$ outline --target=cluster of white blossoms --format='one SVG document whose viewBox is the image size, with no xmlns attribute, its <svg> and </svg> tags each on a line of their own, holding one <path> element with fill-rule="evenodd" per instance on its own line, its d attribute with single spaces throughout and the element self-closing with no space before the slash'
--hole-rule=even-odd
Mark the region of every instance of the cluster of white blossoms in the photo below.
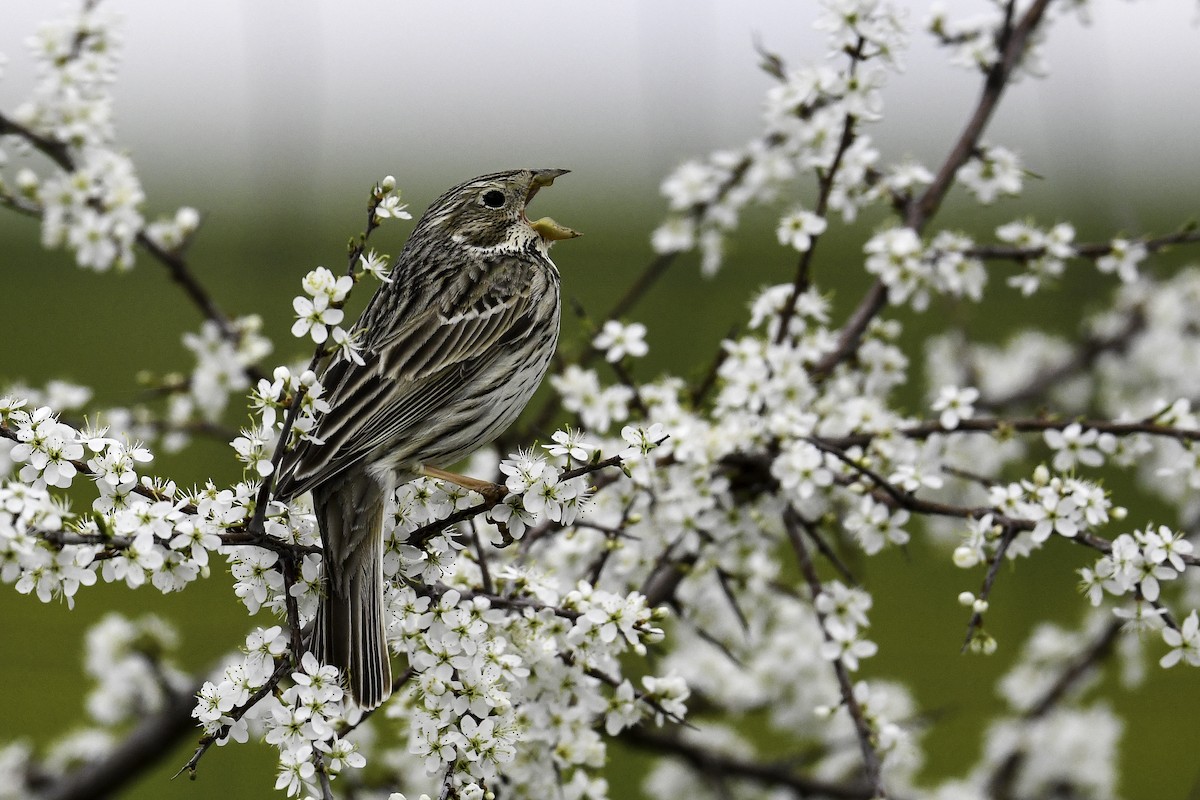
<svg viewBox="0 0 1200 800">
<path fill-rule="evenodd" d="M 188 676 L 169 660 L 178 636 L 158 621 L 107 618 L 88 636 L 89 728 L 42 755 L 19 743 L 0 748 L 0 796 L 37 797 L 36 778 L 68 779 L 75 765 L 109 759 L 119 726 L 190 702 L 201 746 L 187 767 L 203 779 L 208 745 L 261 740 L 278 753 L 276 790 L 295 798 L 386 797 L 606 799 L 612 742 L 653 757 L 641 787 L 649 796 L 758 797 L 770 792 L 847 797 L 1116 796 L 1121 719 L 1098 695 L 1105 655 L 1115 651 L 1123 682 L 1135 688 L 1151 664 L 1200 666 L 1200 564 L 1189 532 L 1200 520 L 1200 418 L 1188 398 L 1200 397 L 1200 269 L 1151 278 L 1162 246 L 1197 242 L 1194 232 L 1079 242 L 1073 225 L 1018 218 L 979 236 L 938 226 L 935 212 L 953 184 L 977 203 L 998 203 L 1022 192 L 1025 172 L 1014 150 L 982 140 L 982 125 L 937 170 L 887 152 L 863 131 L 884 120 L 884 91 L 908 41 L 906 16 L 884 0 L 823 0 L 818 27 L 828 35 L 828 59 L 792 68 L 769 52 L 762 133 L 740 148 L 686 161 L 662 183 L 669 216 L 651 236 L 655 270 L 694 249 L 706 274 L 718 269 L 746 208 L 778 205 L 774 234 L 789 272 L 751 295 L 744 330 L 724 341 L 703 378 L 645 378 L 648 328 L 617 312 L 553 373 L 536 429 L 517 427 L 509 456 L 485 449 L 464 470 L 501 487 L 488 496 L 424 477 L 401 485 L 387 503 L 383 535 L 387 643 L 398 666 L 392 700 L 372 713 L 355 706 L 336 671 L 303 649 L 323 591 L 321 539 L 306 497 L 284 504 L 268 496 L 281 448 L 311 441 L 328 404 L 318 375 L 322 358 L 364 359 L 343 308 L 363 275 L 388 282 L 388 258 L 365 248 L 375 225 L 412 218 L 392 176 L 372 186 L 369 228 L 352 246 L 345 275 L 320 266 L 302 278 L 292 335 L 316 346 L 308 366 L 272 366 L 258 317 L 230 319 L 202 301 L 206 322 L 183 338 L 195 366 L 150 382 L 167 397 L 165 409 L 95 409 L 86 386 L 4 387 L 0 401 L 0 579 L 20 593 L 73 606 L 98 582 L 175 592 L 212 573 L 214 556 L 225 559 L 252 628 L 237 652 L 207 676 Z M 2 204 L 42 217 L 45 244 L 70 247 L 83 267 L 129 266 L 137 244 L 205 298 L 181 257 L 200 220 L 190 208 L 147 226 L 134 165 L 114 147 L 110 90 L 116 50 L 110 23 L 91 4 L 67 26 L 48 26 L 35 40 L 43 72 L 33 101 L 0 127 L 53 164 L 46 178 L 25 167 L 0 188 Z M 978 586 L 929 589 L 962 613 L 968 651 L 1011 659 L 975 761 L 925 778 L 919 681 L 893 680 L 883 618 L 896 618 L 870 578 L 899 547 L 913 564 L 954 564 Z M 952 61 L 981 74 L 985 100 L 1021 75 L 1039 74 L 1045 4 L 995 2 L 972 20 L 936 8 L 925 24 Z M 1002 315 L 1073 268 L 1089 269 L 1112 300 L 1085 320 L 1079 339 L 1022 329 L 1002 343 L 972 342 L 949 313 L 923 322 L 940 330 L 915 347 L 899 319 L 972 301 Z M 1056 546 L 1090 554 L 1083 569 L 1061 568 L 1061 580 L 1082 591 L 1076 625 L 1032 623 L 1024 646 L 1005 649 L 989 625 L 1010 599 L 992 588 Z M 186 490 L 147 475 L 154 449 L 178 449 L 209 430 L 224 438 L 244 480 Z M 844 319 L 807 266 L 820 260 L 831 216 L 861 254 L 862 296 Z M 223 427 L 237 398 L 247 396 L 251 419 L 239 435 Z M 902 624 L 958 647 L 963 631 L 931 633 L 910 613 Z"/>
<path fill-rule="evenodd" d="M 1032 295 L 1047 282 L 1064 274 L 1066 260 L 1076 255 L 1074 247 L 1075 228 L 1067 223 L 1059 223 L 1044 231 L 1032 224 L 1024 221 L 1016 221 L 1000 226 L 995 233 L 999 240 L 1013 245 L 1031 254 L 1027 260 L 1025 271 L 1010 277 L 1007 283 L 1026 295 Z"/>
<path fill-rule="evenodd" d="M 10 185 L 0 176 L 0 197 L 42 217 L 42 243 L 49 248 L 67 247 L 74 253 L 78 266 L 98 271 L 133 267 L 135 242 L 144 233 L 166 251 L 178 250 L 197 227 L 200 219 L 193 209 L 186 208 L 147 227 L 141 210 L 145 197 L 130 158 L 116 146 L 112 89 L 121 48 L 110 11 L 92 6 L 70 20 L 43 24 L 27 41 L 39 70 L 31 99 L 15 109 L 11 119 L 25 131 L 55 145 L 53 171 L 43 176 L 30 167 L 19 168 Z M 0 150 L 0 167 L 7 161 Z"/>
<path fill-rule="evenodd" d="M 341 307 L 353 285 L 353 278 L 349 276 L 335 278 L 330 270 L 324 267 L 319 267 L 306 275 L 301 284 L 307 296 L 298 296 L 292 303 L 298 317 L 292 329 L 292 334 L 297 337 L 310 336 L 315 343 L 323 344 L 329 336 L 329 330 L 339 325 L 345 317 Z"/>
<path fill-rule="evenodd" d="M 950 5 L 942 0 L 934 0 L 924 26 L 949 50 L 949 63 L 968 70 L 986 72 L 994 68 L 1001 57 L 996 33 L 1003 27 L 1006 4 L 999 2 L 987 2 L 982 12 L 967 16 L 950 16 Z M 1016 82 L 1026 75 L 1040 77 L 1045 73 L 1040 47 L 1044 39 L 1044 32 L 1040 27 L 1031 33 L 1032 39 L 1009 80 Z M 1066 4 L 1064 11 L 1075 10 L 1084 16 L 1091 3 L 1085 1 Z"/>
<path fill-rule="evenodd" d="M 288 796 L 319 796 L 321 791 L 316 765 L 320 763 L 325 775 L 332 780 L 346 767 L 361 768 L 367 763 L 355 744 L 342 736 L 361 715 L 349 706 L 335 668 L 321 665 L 311 653 L 304 653 L 298 668 L 290 671 L 291 685 L 277 694 L 266 693 L 258 702 L 250 703 L 251 695 L 264 689 L 277 672 L 277 662 L 284 662 L 289 644 L 280 626 L 255 630 L 247 637 L 244 658 L 229 663 L 218 681 L 205 681 L 198 694 L 198 704 L 191 713 L 219 746 L 231 741 L 247 742 L 252 725 L 258 737 L 279 750 L 279 773 L 275 788 L 284 790 Z"/>
<path fill-rule="evenodd" d="M 244 504 L 235 504 L 234 492 L 209 486 L 188 495 L 173 485 L 140 475 L 137 469 L 152 458 L 141 445 L 106 436 L 104 430 L 80 431 L 61 421 L 46 407 L 25 411 L 23 402 L 7 398 L 0 402 L 0 422 L 17 443 L 8 449 L 7 458 L 17 467 L 19 479 L 5 481 L 0 488 L 0 579 L 15 584 L 20 593 L 35 594 L 45 602 L 60 596 L 71 605 L 80 587 L 94 585 L 99 579 L 109 583 L 121 582 L 133 589 L 150 582 L 162 592 L 176 591 L 209 572 L 209 556 L 221 546 L 220 532 L 242 525 L 250 498 L 243 492 Z M 95 495 L 89 513 L 73 513 L 65 498 L 49 490 L 69 488 L 83 476 L 94 484 Z"/>
<path fill-rule="evenodd" d="M 1014 196 L 1021 194 L 1023 174 L 1017 155 L 1002 147 L 981 145 L 977 154 L 959 169 L 956 179 L 969 189 L 982 204 L 990 204 L 1001 195 Z"/>
<path fill-rule="evenodd" d="M 365 363 L 360 351 L 359 337 L 363 330 L 348 330 L 341 325 L 345 318 L 343 307 L 357 282 L 366 274 L 382 283 L 390 283 L 388 256 L 361 247 L 351 261 L 351 270 L 338 278 L 326 267 L 319 267 L 309 272 L 302 280 L 303 295 L 295 296 L 292 305 L 297 317 L 290 332 L 297 338 L 310 338 L 318 347 L 318 356 L 337 354 L 359 365 Z M 411 215 L 406 210 L 407 204 L 400 202 L 400 193 L 393 176 L 388 176 L 372 188 L 372 227 L 388 219 L 410 219 Z"/>
<path fill-rule="evenodd" d="M 228 322 L 228 334 L 213 320 L 205 320 L 197 333 L 184 333 L 183 345 L 195 355 L 196 363 L 192 370 L 179 390 L 169 376 L 162 382 L 170 397 L 162 428 L 169 436 L 164 438 L 164 445 L 171 449 L 177 449 L 187 444 L 186 431 L 194 421 L 218 422 L 233 397 L 241 397 L 252 384 L 250 369 L 272 352 L 272 344 L 262 333 L 262 319 L 255 314 Z"/>
<path fill-rule="evenodd" d="M 500 775 L 532 797 L 550 789 L 559 774 L 580 772 L 578 780 L 594 781 L 605 749 L 595 730 L 600 725 L 614 733 L 647 717 L 682 718 L 688 687 L 674 678 L 645 676 L 638 690 L 623 676 L 619 656 L 628 649 L 640 653 L 663 636 L 657 617 L 636 591 L 620 596 L 581 580 L 566 588 L 556 579 L 527 572 L 514 546 L 511 559 L 469 550 L 442 532 L 421 532 L 452 512 L 480 504 L 481 496 L 422 478 L 401 487 L 387 511 L 384 566 L 389 613 L 388 642 L 409 664 L 405 688 L 387 710 L 387 715 L 404 721 L 406 749 L 370 753 L 371 757 L 411 764 L 413 781 L 450 781 L 461 797 L 483 797 L 483 787 Z M 316 777 L 314 757 L 340 746 L 327 731 L 337 730 L 337 715 L 324 711 L 314 729 L 310 704 L 284 702 L 265 711 L 259 706 L 234 719 L 251 692 L 264 683 L 287 648 L 278 627 L 251 635 L 245 662 L 232 664 L 222 681 L 205 685 L 196 714 L 215 732 L 245 736 L 245 720 L 264 720 L 267 740 L 281 748 L 280 788 L 299 794 Z M 492 466 L 508 476 L 509 495 L 490 511 L 512 539 L 528 530 L 545 531 L 547 523 L 571 524 L 583 494 L 578 479 L 554 479 L 574 458 L 593 459 L 599 452 L 584 447 L 576 433 L 557 432 L 545 458 L 523 452 Z M 296 600 L 301 625 L 313 618 L 320 587 L 316 558 L 305 557 L 298 578 L 288 587 L 276 552 L 241 547 L 232 562 L 237 591 L 252 612 L 264 607 L 283 612 L 289 597 Z M 296 545 L 316 544 L 310 515 L 291 516 Z M 625 449 L 650 453 L 646 432 L 629 430 Z M 483 539 L 501 542 L 500 531 L 484 525 Z M 556 496 L 552 487 L 575 487 Z M 528 743 L 541 741 L 545 748 L 529 748 Z"/>
<path fill-rule="evenodd" d="M 578 416 L 584 428 L 598 434 L 607 433 L 615 423 L 623 422 L 629 418 L 630 405 L 635 396 L 631 388 L 622 384 L 604 386 L 595 371 L 571 363 L 559 374 L 550 375 L 549 381 L 559 395 L 564 409 Z"/>
<path fill-rule="evenodd" d="M 1093 605 L 1100 605 L 1105 591 L 1118 596 L 1136 593 L 1139 600 L 1155 603 L 1160 599 L 1160 582 L 1173 580 L 1184 572 L 1187 560 L 1193 553 L 1193 544 L 1181 534 L 1164 525 L 1154 528 L 1120 534 L 1112 541 L 1110 553 L 1098 559 L 1093 568 L 1081 568 L 1081 585 Z M 1167 613 L 1165 608 L 1158 607 L 1144 612 L 1154 617 Z"/>
<path fill-rule="evenodd" d="M 895 70 L 906 39 L 902 15 L 885 3 L 831 3 L 818 25 L 829 33 L 832 53 L 854 52 L 854 69 L 838 69 L 828 66 L 808 66 L 784 73 L 781 63 L 773 66 L 781 83 L 768 91 L 764 113 L 765 132 L 740 149 L 719 151 L 706 161 L 687 161 L 661 184 L 672 214 L 652 235 L 654 250 L 665 255 L 701 248 L 703 273 L 712 274 L 721 267 L 725 239 L 736 227 L 743 210 L 752 203 L 772 201 L 803 172 L 829 170 L 832 177 L 827 207 L 853 222 L 859 210 L 887 193 L 887 180 L 881 180 L 876 165 L 881 155 L 868 136 L 858 134 L 848 146 L 841 145 L 849 129 L 881 119 L 882 93 L 889 69 Z M 779 221 L 778 236 L 781 243 L 805 252 L 828 225 L 823 213 L 793 208 Z M 928 172 L 906 163 L 897 181 L 911 185 L 928 178 Z"/>
</svg>

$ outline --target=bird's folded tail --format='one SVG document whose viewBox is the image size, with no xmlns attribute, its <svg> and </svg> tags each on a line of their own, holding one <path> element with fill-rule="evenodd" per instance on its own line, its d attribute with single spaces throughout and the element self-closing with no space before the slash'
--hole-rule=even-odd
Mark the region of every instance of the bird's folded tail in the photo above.
<svg viewBox="0 0 1200 800">
<path fill-rule="evenodd" d="M 331 490 L 314 489 L 314 504 L 325 550 L 325 588 L 318 611 L 310 647 L 321 662 L 339 667 L 345 677 L 348 688 L 360 706 L 370 710 L 381 704 L 391 693 L 391 674 L 384 615 L 382 561 L 382 521 L 384 510 L 383 494 L 378 484 L 368 476 L 360 475 Z"/>
</svg>

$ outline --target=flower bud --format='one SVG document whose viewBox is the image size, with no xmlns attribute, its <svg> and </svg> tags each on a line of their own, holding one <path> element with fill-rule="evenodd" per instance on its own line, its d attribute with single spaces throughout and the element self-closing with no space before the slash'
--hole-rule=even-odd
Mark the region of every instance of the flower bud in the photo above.
<svg viewBox="0 0 1200 800">
<path fill-rule="evenodd" d="M 954 550 L 952 558 L 956 566 L 964 569 L 974 567 L 979 563 L 979 559 L 975 550 L 964 545 L 958 547 Z"/>
</svg>

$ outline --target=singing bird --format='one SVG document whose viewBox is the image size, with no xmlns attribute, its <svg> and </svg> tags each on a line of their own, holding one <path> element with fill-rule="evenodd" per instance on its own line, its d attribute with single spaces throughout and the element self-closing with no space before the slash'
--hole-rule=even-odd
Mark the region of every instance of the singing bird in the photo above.
<svg viewBox="0 0 1200 800">
<path fill-rule="evenodd" d="M 283 458 L 274 497 L 286 502 L 310 490 L 323 545 L 324 587 L 310 646 L 316 656 L 342 670 L 352 695 L 364 709 L 379 706 L 391 693 L 391 674 L 386 636 L 382 558 L 385 501 L 400 484 L 428 474 L 477 489 L 491 484 L 443 471 L 501 434 L 523 410 L 546 372 L 558 339 L 560 311 L 559 273 L 548 252 L 554 242 L 580 235 L 548 218 L 529 221 L 525 210 L 536 193 L 568 171 L 559 169 L 524 169 L 487 174 L 453 187 L 430 205 L 406 242 L 387 283 L 381 284 L 351 332 L 360 342 L 363 365 L 337 354 L 319 374 L 330 409 L 319 419 L 314 435 L 324 443 L 303 440 Z"/>
</svg>

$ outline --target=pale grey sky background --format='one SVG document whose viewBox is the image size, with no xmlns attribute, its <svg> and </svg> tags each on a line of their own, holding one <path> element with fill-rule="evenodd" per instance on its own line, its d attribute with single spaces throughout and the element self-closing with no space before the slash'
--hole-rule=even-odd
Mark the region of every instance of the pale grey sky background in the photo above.
<svg viewBox="0 0 1200 800">
<path fill-rule="evenodd" d="M 648 193 L 679 160 L 745 141 L 757 131 L 761 97 L 771 81 L 756 68 L 755 38 L 793 64 L 822 57 L 823 36 L 811 28 L 817 3 L 777 0 L 612 0 L 587 4 L 560 0 L 407 2 L 320 0 L 104 0 L 124 17 L 124 58 L 117 91 L 119 130 L 151 191 L 169 187 L 171 198 L 152 197 L 151 207 L 219 199 L 262 199 L 266 187 L 289 186 L 301 203 L 328 192 L 362 194 L 363 186 L 385 173 L 394 173 L 403 185 L 444 186 L 479 172 L 525 165 L 571 167 L 584 184 Z M 1088 179 L 1105 191 L 1128 185 L 1175 195 L 1196 195 L 1200 81 L 1200 37 L 1196 3 L 1185 0 L 1097 0 L 1090 27 L 1070 15 L 1055 14 L 1046 52 L 1050 79 L 1023 81 L 1007 98 L 989 140 L 1018 149 L 1030 170 L 1062 182 Z M 890 161 L 909 152 L 932 166 L 956 134 L 980 86 L 978 76 L 950 67 L 927 33 L 911 39 L 906 72 L 887 87 L 887 121 L 867 128 Z M 10 111 L 24 96 L 33 77 L 23 41 L 41 19 L 66 7 L 57 3 L 4 0 L 0 8 L 0 51 L 9 58 L 0 87 L 0 105 Z M 950 10 L 979 11 L 983 0 L 948 0 Z M 928 3 L 909 2 L 911 20 L 924 20 Z M 1138 199 L 1112 190 L 1114 203 Z"/>
</svg>

